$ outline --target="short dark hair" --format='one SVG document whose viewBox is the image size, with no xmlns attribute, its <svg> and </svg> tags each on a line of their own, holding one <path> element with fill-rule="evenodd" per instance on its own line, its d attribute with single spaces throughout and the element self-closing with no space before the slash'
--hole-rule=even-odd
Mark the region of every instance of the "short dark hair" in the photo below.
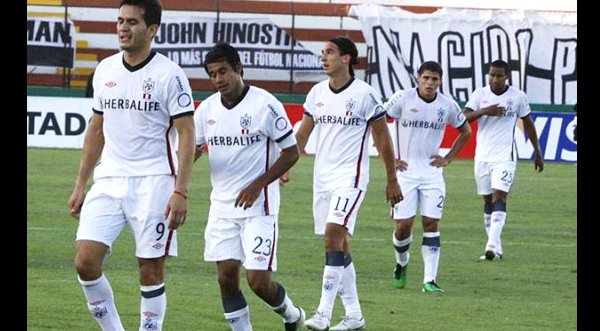
<svg viewBox="0 0 600 331">
<path fill-rule="evenodd" d="M 509 74 L 509 68 L 508 63 L 502 60 L 496 60 L 491 63 L 491 67 L 493 67 L 500 68 L 504 70 L 506 76 L 510 75 Z"/>
<path fill-rule="evenodd" d="M 120 9 L 124 5 L 136 6 L 145 10 L 143 15 L 144 21 L 147 26 L 154 24 L 160 25 L 161 22 L 162 8 L 161 2 L 158 0 L 122 0 L 119 6 Z"/>
<path fill-rule="evenodd" d="M 439 73 L 440 77 L 442 77 L 443 73 L 443 71 L 439 63 L 438 63 L 434 61 L 426 61 L 419 67 L 418 71 L 418 75 L 421 75 L 425 70 L 434 72 Z"/>
<path fill-rule="evenodd" d="M 351 56 L 351 60 L 349 66 L 349 72 L 352 77 L 354 77 L 354 72 L 352 66 L 358 64 L 358 51 L 356 46 L 354 42 L 350 39 L 346 37 L 341 36 L 330 39 L 329 41 L 337 45 L 341 56 L 347 54 Z"/>
<path fill-rule="evenodd" d="M 237 65 L 241 63 L 239 55 L 237 49 L 225 42 L 219 42 L 212 47 L 207 53 L 204 60 L 204 68 L 208 74 L 208 64 L 212 63 L 225 61 L 229 63 L 235 71 Z M 240 74 L 243 78 L 243 68 Z"/>
</svg>

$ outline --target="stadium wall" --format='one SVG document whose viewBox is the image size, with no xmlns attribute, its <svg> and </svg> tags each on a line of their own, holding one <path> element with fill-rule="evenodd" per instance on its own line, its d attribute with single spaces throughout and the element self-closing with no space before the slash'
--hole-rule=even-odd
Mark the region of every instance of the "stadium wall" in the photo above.
<svg viewBox="0 0 600 331">
<path fill-rule="evenodd" d="M 364 72 L 367 66 L 366 53 L 366 45 L 358 19 L 346 16 L 352 3 L 272 1 L 244 1 L 222 0 L 207 1 L 189 0 L 163 0 L 163 18 L 192 17 L 217 17 L 221 19 L 267 18 L 314 54 L 320 54 L 323 41 L 339 35 L 346 35 L 356 42 L 359 53 L 359 63 L 356 67 L 357 77 L 364 77 Z M 45 86 L 81 88 L 85 86 L 88 77 L 93 71 L 99 61 L 118 52 L 118 42 L 115 36 L 115 21 L 119 0 L 84 0 L 52 1 L 28 0 L 28 17 L 46 15 L 62 17 L 66 14 L 74 22 L 77 38 L 76 58 L 73 69 L 27 66 L 27 84 L 33 86 Z M 279 78 L 246 79 L 250 84 L 267 89 L 273 93 L 306 94 L 314 83 L 327 77 L 321 74 L 301 79 L 297 77 L 283 79 Z M 211 87 L 208 77 L 202 68 L 186 68 L 185 71 L 189 78 L 193 90 L 210 91 Z M 438 7 L 401 6 L 401 8 L 417 13 L 433 13 Z M 61 5 L 34 5 L 37 3 L 52 3 Z M 66 1 L 69 6 L 63 6 Z"/>
<path fill-rule="evenodd" d="M 92 114 L 92 98 L 66 97 L 27 96 L 27 147 L 56 148 L 82 148 L 84 135 L 87 124 Z M 577 144 L 573 138 L 573 126 L 576 122 L 574 113 L 543 111 L 532 113 L 544 155 L 545 161 L 570 162 L 577 162 Z M 518 158 L 522 160 L 533 160 L 533 148 L 530 142 L 526 139 L 520 124 L 515 132 L 515 140 Z M 287 114 L 294 126 L 294 130 L 298 130 L 303 113 L 302 103 L 284 103 Z M 477 123 L 472 123 L 473 134 L 467 145 L 457 157 L 461 158 L 473 159 L 477 128 Z M 447 128 L 442 144 L 442 154 L 450 148 L 458 133 L 454 128 Z M 311 137 L 308 142 L 304 152 L 308 154 L 314 154 L 315 148 Z M 376 156 L 378 151 L 372 144 L 369 148 L 369 155 Z M 391 131 L 393 123 L 388 123 Z M 196 99 L 195 104 L 198 105 L 200 101 Z M 392 137 L 395 144 L 396 139 Z"/>
</svg>

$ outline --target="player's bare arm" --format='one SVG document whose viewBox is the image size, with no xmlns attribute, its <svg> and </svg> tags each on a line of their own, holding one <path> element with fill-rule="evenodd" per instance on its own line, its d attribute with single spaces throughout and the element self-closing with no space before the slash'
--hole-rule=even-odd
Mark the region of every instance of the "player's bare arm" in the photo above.
<svg viewBox="0 0 600 331">
<path fill-rule="evenodd" d="M 295 145 L 282 150 L 278 159 L 269 170 L 255 180 L 245 188 L 241 190 L 236 199 L 235 207 L 243 207 L 243 209 L 250 208 L 259 196 L 263 188 L 282 176 L 286 172 L 296 163 L 299 158 L 299 153 L 297 145 Z"/>
<path fill-rule="evenodd" d="M 469 123 L 466 120 L 465 123 L 461 126 L 458 129 L 460 133 L 458 137 L 454 141 L 453 145 L 447 154 L 443 157 L 439 155 L 433 155 L 430 164 L 435 167 L 444 167 L 450 164 L 466 144 L 471 136 L 471 128 Z"/>
<path fill-rule="evenodd" d="M 299 153 L 303 153 L 304 149 L 311 134 L 314 128 L 314 121 L 312 117 L 305 114 L 303 117 L 300 127 L 298 131 L 295 135 L 296 140 Z M 291 178 L 291 171 L 287 170 L 281 175 L 279 183 L 280 183 L 280 186 L 284 186 Z"/>
<path fill-rule="evenodd" d="M 302 153 L 313 130 L 315 125 L 313 117 L 305 114 L 304 113 L 301 123 L 300 127 L 295 136 L 297 142 L 298 150 Z"/>
<path fill-rule="evenodd" d="M 543 157 L 539 143 L 537 132 L 533 121 L 529 115 L 524 118 L 522 118 L 524 131 L 527 137 L 531 142 L 533 146 L 535 151 L 534 162 L 534 166 L 536 171 L 541 172 L 543 171 L 544 165 Z"/>
<path fill-rule="evenodd" d="M 169 200 L 165 213 L 165 217 L 169 219 L 169 229 L 175 230 L 185 223 L 188 206 L 188 201 L 187 201 L 189 185 L 191 178 L 191 174 L 195 153 L 195 129 L 193 115 L 180 117 L 174 120 L 173 123 L 178 132 L 179 140 L 178 153 L 179 163 L 174 192 Z"/>
<path fill-rule="evenodd" d="M 371 122 L 374 142 L 378 149 L 386 168 L 387 183 L 386 188 L 386 202 L 389 202 L 393 206 L 402 200 L 403 196 L 396 175 L 396 160 L 394 157 L 392 141 L 388 130 L 386 117 L 382 115 L 382 117 Z"/>
<path fill-rule="evenodd" d="M 100 157 L 104 146 L 103 121 L 103 115 L 94 112 L 88 126 L 84 139 L 79 170 L 74 189 L 68 201 L 68 206 L 70 210 L 70 214 L 74 219 L 79 219 L 81 210 L 85 197 L 85 187 L 87 182 L 90 177 L 92 172 Z"/>
<path fill-rule="evenodd" d="M 499 106 L 498 104 L 494 104 L 487 107 L 481 108 L 480 110 L 476 111 L 470 108 L 464 108 L 464 114 L 467 119 L 467 121 L 471 122 L 476 120 L 483 116 L 503 116 L 506 110 L 505 107 Z"/>
</svg>

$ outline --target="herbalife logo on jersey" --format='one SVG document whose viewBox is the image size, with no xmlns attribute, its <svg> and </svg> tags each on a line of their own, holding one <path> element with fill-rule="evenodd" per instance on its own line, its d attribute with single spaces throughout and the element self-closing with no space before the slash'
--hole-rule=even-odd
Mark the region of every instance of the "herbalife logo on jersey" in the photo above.
<svg viewBox="0 0 600 331">
<path fill-rule="evenodd" d="M 154 89 L 155 85 L 155 82 L 150 78 L 148 78 L 143 81 L 142 91 L 143 89 L 143 99 L 149 100 L 150 98 L 151 100 L 151 93 Z"/>
<path fill-rule="evenodd" d="M 356 106 L 356 102 L 354 99 L 350 98 L 350 99 L 346 101 L 345 105 L 346 109 L 346 116 L 352 116 L 353 114 L 353 110 L 354 110 Z"/>
<path fill-rule="evenodd" d="M 241 131 L 242 134 L 249 134 L 249 128 L 251 124 L 251 117 L 246 113 L 244 116 L 240 117 L 240 121 Z"/>
</svg>

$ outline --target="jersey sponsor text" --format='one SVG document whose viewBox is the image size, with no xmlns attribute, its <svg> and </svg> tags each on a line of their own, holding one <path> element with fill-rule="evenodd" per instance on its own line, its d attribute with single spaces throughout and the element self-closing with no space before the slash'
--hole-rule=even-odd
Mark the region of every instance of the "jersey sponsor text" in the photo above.
<svg viewBox="0 0 600 331">
<path fill-rule="evenodd" d="M 212 146 L 249 146 L 256 143 L 262 141 L 262 137 L 259 135 L 254 135 L 252 136 L 240 136 L 242 137 L 234 136 L 215 136 L 207 137 L 207 143 Z"/>
<path fill-rule="evenodd" d="M 142 111 L 160 111 L 160 102 L 154 101 L 143 100 L 127 99 L 106 99 L 102 101 L 103 110 L 110 109 L 116 109 L 114 110 L 122 109 L 126 109 Z"/>
</svg>

